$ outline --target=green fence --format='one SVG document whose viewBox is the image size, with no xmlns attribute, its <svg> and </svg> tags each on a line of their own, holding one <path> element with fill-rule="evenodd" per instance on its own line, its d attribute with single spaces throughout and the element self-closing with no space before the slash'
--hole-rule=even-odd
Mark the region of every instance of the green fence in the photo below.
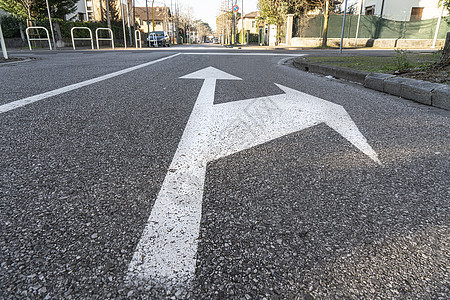
<svg viewBox="0 0 450 300">
<path fill-rule="evenodd" d="M 395 21 L 373 16 L 362 15 L 361 17 L 358 38 L 388 39 L 433 39 L 435 32 L 438 18 L 419 21 Z M 299 17 L 294 20 L 293 37 L 312 38 L 322 37 L 324 16 L 322 15 L 311 17 Z M 343 15 L 331 15 L 329 19 L 328 32 L 328 38 L 340 38 L 342 27 Z M 355 37 L 358 19 L 358 15 L 348 15 L 346 19 L 346 24 L 344 32 L 344 37 Z M 438 36 L 439 39 L 445 39 L 447 31 L 450 31 L 450 17 L 446 17 L 441 20 Z"/>
</svg>

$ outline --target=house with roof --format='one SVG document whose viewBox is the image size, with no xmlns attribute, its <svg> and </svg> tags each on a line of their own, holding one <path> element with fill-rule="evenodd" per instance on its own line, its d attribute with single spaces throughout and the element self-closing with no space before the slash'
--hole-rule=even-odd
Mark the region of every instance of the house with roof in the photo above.
<svg viewBox="0 0 450 300">
<path fill-rule="evenodd" d="M 67 20 L 88 21 L 99 22 L 106 19 L 106 0 L 79 0 L 76 5 L 76 11 L 66 17 Z M 122 20 L 122 11 L 120 5 L 122 1 L 124 5 L 123 8 L 123 14 L 127 15 L 125 1 L 121 0 L 117 0 L 115 1 L 110 1 L 108 5 L 111 5 L 110 10 L 112 12 L 117 16 L 117 20 Z M 133 4 L 133 0 L 127 0 L 130 15 L 131 13 L 131 9 Z"/>
<path fill-rule="evenodd" d="M 364 0 L 362 14 L 378 16 L 386 19 L 398 21 L 418 21 L 436 18 L 442 13 L 442 7 L 439 0 L 404 0 L 400 1 L 396 0 Z M 449 15 L 448 14 L 447 10 L 443 10 L 443 16 Z"/>
<path fill-rule="evenodd" d="M 244 32 L 248 32 L 251 34 L 258 34 L 258 23 L 257 19 L 258 13 L 259 12 L 256 11 L 245 14 L 242 19 L 237 20 L 237 31 L 241 33 L 242 27 L 244 28 Z"/>
<path fill-rule="evenodd" d="M 171 12 L 169 7 L 153 7 L 153 11 L 151 7 L 143 7 L 135 7 L 135 12 L 136 24 L 142 32 L 147 33 L 149 28 L 151 32 L 152 31 L 165 31 L 170 33 L 173 26 L 171 21 L 172 17 Z"/>
</svg>

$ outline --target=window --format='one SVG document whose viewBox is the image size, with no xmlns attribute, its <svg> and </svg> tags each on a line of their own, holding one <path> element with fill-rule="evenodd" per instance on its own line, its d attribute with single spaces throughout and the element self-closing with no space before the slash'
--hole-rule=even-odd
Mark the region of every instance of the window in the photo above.
<svg viewBox="0 0 450 300">
<path fill-rule="evenodd" d="M 412 7 L 411 12 L 410 21 L 420 21 L 422 19 L 423 7 Z"/>
<path fill-rule="evenodd" d="M 370 7 L 366 7 L 365 10 L 365 15 L 374 15 L 375 10 L 375 6 L 368 6 Z"/>
<path fill-rule="evenodd" d="M 252 21 L 252 28 L 255 28 L 256 26 L 256 21 Z"/>
<path fill-rule="evenodd" d="M 85 21 L 84 20 L 84 13 L 78 13 L 78 20 L 81 22 Z"/>
</svg>

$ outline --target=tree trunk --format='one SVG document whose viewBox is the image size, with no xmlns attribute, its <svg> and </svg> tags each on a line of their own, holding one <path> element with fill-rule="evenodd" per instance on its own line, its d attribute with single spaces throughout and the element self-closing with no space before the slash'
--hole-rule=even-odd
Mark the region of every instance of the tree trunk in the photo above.
<svg viewBox="0 0 450 300">
<path fill-rule="evenodd" d="M 323 34 L 322 45 L 322 47 L 326 47 L 327 45 L 327 34 L 328 30 L 329 12 L 329 0 L 326 0 L 324 16 Z"/>
<path fill-rule="evenodd" d="M 447 34 L 445 44 L 440 60 L 438 64 L 441 67 L 445 67 L 450 65 L 450 32 L 447 32 Z"/>
</svg>

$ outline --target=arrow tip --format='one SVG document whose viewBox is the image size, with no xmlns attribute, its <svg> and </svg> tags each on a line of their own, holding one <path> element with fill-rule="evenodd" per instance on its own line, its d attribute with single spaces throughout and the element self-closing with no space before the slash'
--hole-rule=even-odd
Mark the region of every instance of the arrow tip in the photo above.
<svg viewBox="0 0 450 300">
<path fill-rule="evenodd" d="M 179 78 L 186 79 L 214 79 L 219 80 L 217 79 L 226 80 L 242 80 L 242 79 L 215 68 L 210 66 L 210 67 L 205 68 L 200 70 L 181 77 Z"/>
</svg>

